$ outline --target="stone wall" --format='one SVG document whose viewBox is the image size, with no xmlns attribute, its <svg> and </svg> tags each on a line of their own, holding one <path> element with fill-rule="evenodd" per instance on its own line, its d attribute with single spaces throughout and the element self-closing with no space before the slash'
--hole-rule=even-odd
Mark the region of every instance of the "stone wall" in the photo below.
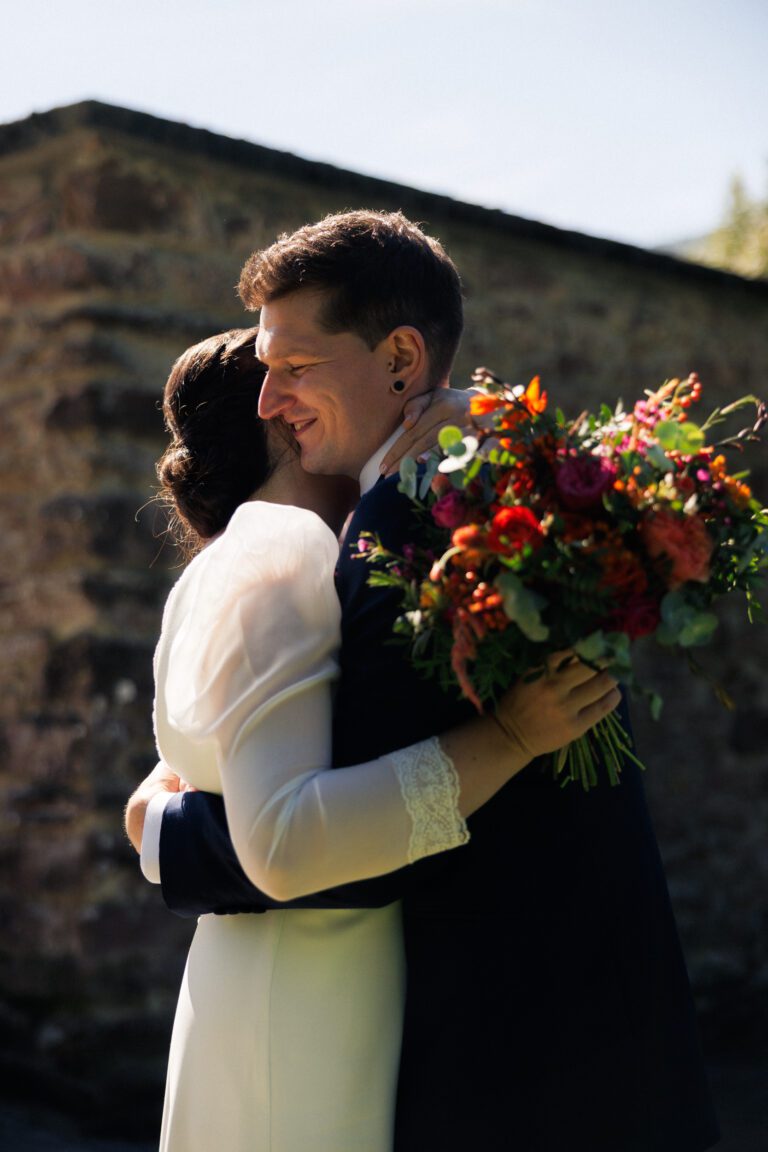
<svg viewBox="0 0 768 1152">
<path fill-rule="evenodd" d="M 121 829 L 121 808 L 132 787 L 154 763 L 151 729 L 151 658 L 162 604 L 179 562 L 162 538 L 163 518 L 153 504 L 153 463 L 164 446 L 158 399 L 171 362 L 186 345 L 225 327 L 247 323 L 233 290 L 245 256 L 280 231 L 347 206 L 399 207 L 444 240 L 465 276 L 468 328 L 456 372 L 457 383 L 481 362 L 520 382 L 537 371 L 559 403 L 570 411 L 622 394 L 628 402 L 669 375 L 699 370 L 711 405 L 766 388 L 768 373 L 768 284 L 751 283 L 616 244 L 567 233 L 103 105 L 87 103 L 0 129 L 0 524 L 2 530 L 0 710 L 0 909 L 0 1058 L 11 1090 L 29 1082 L 123 1129 L 154 1127 L 172 1008 L 190 926 L 165 912 L 158 893 L 143 882 Z M 704 681 L 692 681 L 668 657 L 646 654 L 645 669 L 665 691 L 668 711 L 656 726 L 638 713 L 637 730 L 678 918 L 710 1045 L 745 1044 L 765 1022 L 768 957 L 766 827 L 768 823 L 768 691 L 764 669 L 765 636 L 747 628 L 740 606 L 730 606 L 719 643 L 704 658 L 737 698 L 734 714 L 720 709 Z M 753 454 L 761 492 L 768 489 L 764 458 Z"/>
</svg>

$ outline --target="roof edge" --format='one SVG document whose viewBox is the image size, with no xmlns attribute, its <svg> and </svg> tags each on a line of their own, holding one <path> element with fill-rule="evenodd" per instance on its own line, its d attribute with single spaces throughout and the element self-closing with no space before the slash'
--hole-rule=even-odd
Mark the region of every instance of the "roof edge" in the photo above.
<svg viewBox="0 0 768 1152">
<path fill-rule="evenodd" d="M 25 119 L 0 126 L 0 157 L 35 146 L 43 141 L 80 128 L 110 129 L 220 161 L 296 179 L 322 188 L 340 188 L 359 197 L 359 204 L 374 206 L 377 198 L 397 201 L 402 208 L 422 220 L 434 212 L 450 220 L 572 250 L 588 252 L 631 265 L 665 272 L 682 278 L 717 283 L 759 295 L 768 294 L 768 280 L 752 280 L 727 271 L 696 264 L 662 252 L 570 230 L 430 192 L 312 160 L 291 153 L 135 110 L 90 99 L 31 115 Z"/>
</svg>

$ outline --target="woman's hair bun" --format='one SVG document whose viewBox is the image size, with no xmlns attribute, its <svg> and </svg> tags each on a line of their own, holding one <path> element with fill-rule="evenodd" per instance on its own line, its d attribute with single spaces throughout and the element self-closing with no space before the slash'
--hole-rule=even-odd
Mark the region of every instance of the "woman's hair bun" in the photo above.
<svg viewBox="0 0 768 1152">
<path fill-rule="evenodd" d="M 171 510 L 170 530 L 189 553 L 197 550 L 203 543 L 223 530 L 237 507 L 265 482 L 271 472 L 265 425 L 258 415 L 258 400 L 266 369 L 255 357 L 256 328 L 227 331 L 187 349 L 172 367 L 164 392 L 163 411 L 171 442 L 156 466 L 161 498 Z"/>
</svg>

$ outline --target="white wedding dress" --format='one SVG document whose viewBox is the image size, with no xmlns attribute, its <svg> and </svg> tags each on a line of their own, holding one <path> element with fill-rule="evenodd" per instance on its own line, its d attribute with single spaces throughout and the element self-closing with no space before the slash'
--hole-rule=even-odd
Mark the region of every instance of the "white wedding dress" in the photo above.
<svg viewBox="0 0 768 1152">
<path fill-rule="evenodd" d="M 266 893 L 281 900 L 390 871 L 422 856 L 465 843 L 468 834 L 457 810 L 457 776 L 435 739 L 355 768 L 331 771 L 331 690 L 337 673 L 340 613 L 332 579 L 339 544 L 315 514 L 291 507 L 252 502 L 239 507 L 225 532 L 193 559 L 169 596 L 155 659 L 155 729 L 160 756 L 192 786 L 223 795 L 233 843 L 248 875 Z M 276 910 L 262 914 L 201 917 L 192 943 L 180 993 L 171 1044 L 161 1144 L 165 1152 L 391 1152 L 404 984 L 400 907 L 396 904 L 373 910 Z"/>
</svg>

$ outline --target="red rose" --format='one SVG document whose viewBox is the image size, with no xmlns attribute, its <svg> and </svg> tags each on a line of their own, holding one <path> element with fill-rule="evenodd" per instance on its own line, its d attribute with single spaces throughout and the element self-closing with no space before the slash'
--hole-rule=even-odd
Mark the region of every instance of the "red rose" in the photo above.
<svg viewBox="0 0 768 1152">
<path fill-rule="evenodd" d="M 431 510 L 433 518 L 438 526 L 449 529 L 453 529 L 463 524 L 467 516 L 467 504 L 459 490 L 453 489 L 436 501 Z"/>
<path fill-rule="evenodd" d="M 672 591 L 687 581 L 708 582 L 710 570 L 710 561 L 714 548 L 714 543 L 703 520 L 697 516 L 680 516 L 666 510 L 660 510 L 641 523 L 640 533 L 648 553 L 653 559 L 662 558 L 668 563 L 666 578 L 668 586 Z"/>
<path fill-rule="evenodd" d="M 497 553 L 510 554 L 522 550 L 527 543 L 536 548 L 542 543 L 541 528 L 539 522 L 531 510 L 524 506 L 502 507 L 492 519 L 487 542 L 489 548 Z"/>
<path fill-rule="evenodd" d="M 658 604 L 652 597 L 642 596 L 629 600 L 620 606 L 606 624 L 607 629 L 625 633 L 632 639 L 653 633 L 660 623 L 660 613 Z"/>
<path fill-rule="evenodd" d="M 573 456 L 565 458 L 556 470 L 555 479 L 555 486 L 564 507 L 572 511 L 579 511 L 592 508 L 601 502 L 602 495 L 611 488 L 616 478 L 616 468 L 604 458 L 592 456 Z"/>
</svg>

